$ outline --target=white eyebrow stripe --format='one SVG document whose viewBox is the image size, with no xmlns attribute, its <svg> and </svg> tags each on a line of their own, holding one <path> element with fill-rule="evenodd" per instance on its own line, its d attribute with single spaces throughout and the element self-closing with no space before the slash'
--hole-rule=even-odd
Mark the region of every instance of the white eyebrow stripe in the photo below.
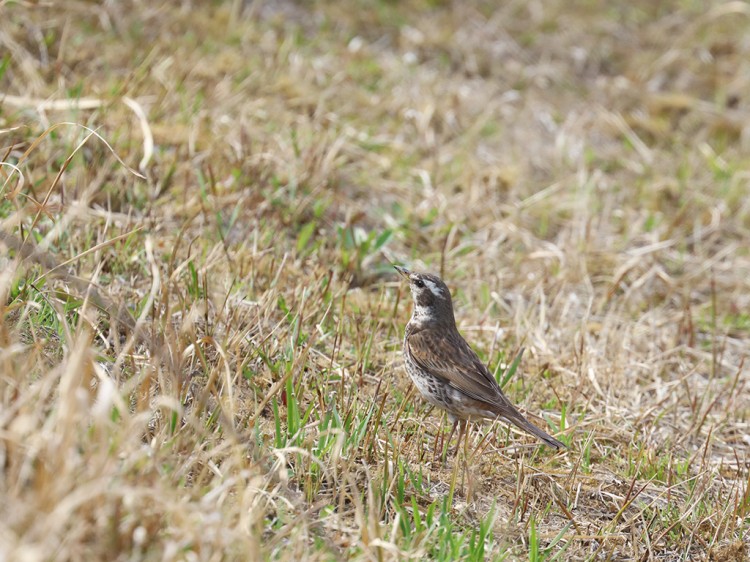
<svg viewBox="0 0 750 562">
<path fill-rule="evenodd" d="M 424 278 L 423 281 L 433 294 L 434 296 L 439 297 L 443 296 L 443 292 L 441 288 L 439 287 L 433 282 L 428 279 Z"/>
</svg>

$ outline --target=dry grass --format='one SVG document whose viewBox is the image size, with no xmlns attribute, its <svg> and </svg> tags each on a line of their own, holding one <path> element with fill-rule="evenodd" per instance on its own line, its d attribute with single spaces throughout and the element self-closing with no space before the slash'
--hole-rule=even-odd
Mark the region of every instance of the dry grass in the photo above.
<svg viewBox="0 0 750 562">
<path fill-rule="evenodd" d="M 746 357 L 750 342 L 750 9 L 745 2 L 516 2 L 364 1 L 345 4 L 277 2 L 0 2 L 0 138 L 2 142 L 0 380 L 0 560 L 329 560 L 333 559 L 746 560 L 750 526 L 750 371 Z M 433 438 L 447 422 L 413 397 L 400 360 L 400 339 L 411 307 L 387 260 L 442 272 L 454 294 L 460 327 L 494 370 L 525 345 L 524 363 L 505 388 L 512 398 L 571 446 L 557 454 L 502 426 L 475 427 L 470 449 L 444 467 L 433 461 Z"/>
</svg>

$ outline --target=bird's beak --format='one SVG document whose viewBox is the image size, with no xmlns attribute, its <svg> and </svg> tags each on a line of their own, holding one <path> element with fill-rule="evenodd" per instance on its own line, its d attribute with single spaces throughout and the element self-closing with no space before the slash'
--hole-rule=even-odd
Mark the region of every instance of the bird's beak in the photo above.
<svg viewBox="0 0 750 562">
<path fill-rule="evenodd" d="M 399 266 L 394 266 L 394 267 L 400 275 L 404 278 L 408 280 L 410 278 L 411 272 L 407 269 L 403 267 Z"/>
</svg>

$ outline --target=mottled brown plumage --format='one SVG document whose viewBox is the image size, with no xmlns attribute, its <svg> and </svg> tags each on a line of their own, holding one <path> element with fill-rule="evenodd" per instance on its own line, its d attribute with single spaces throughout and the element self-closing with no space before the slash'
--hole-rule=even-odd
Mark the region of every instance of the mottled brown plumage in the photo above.
<svg viewBox="0 0 750 562">
<path fill-rule="evenodd" d="M 406 370 L 422 396 L 429 402 L 447 411 L 453 425 L 451 437 L 458 421 L 502 418 L 556 448 L 561 448 L 565 445 L 532 424 L 510 403 L 489 371 L 457 330 L 450 293 L 447 287 L 439 277 L 424 273 L 414 273 L 404 268 L 396 266 L 397 271 L 409 281 L 415 307 L 412 317 L 406 327 L 403 348 Z"/>
</svg>

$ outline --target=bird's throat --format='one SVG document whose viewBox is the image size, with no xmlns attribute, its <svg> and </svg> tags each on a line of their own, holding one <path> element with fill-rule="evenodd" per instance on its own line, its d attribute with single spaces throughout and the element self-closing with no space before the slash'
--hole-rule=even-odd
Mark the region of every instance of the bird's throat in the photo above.
<svg viewBox="0 0 750 562">
<path fill-rule="evenodd" d="M 439 322 L 439 318 L 436 310 L 432 307 L 415 305 L 412 316 L 408 324 L 409 332 L 414 333 L 426 329 L 435 327 Z"/>
</svg>

